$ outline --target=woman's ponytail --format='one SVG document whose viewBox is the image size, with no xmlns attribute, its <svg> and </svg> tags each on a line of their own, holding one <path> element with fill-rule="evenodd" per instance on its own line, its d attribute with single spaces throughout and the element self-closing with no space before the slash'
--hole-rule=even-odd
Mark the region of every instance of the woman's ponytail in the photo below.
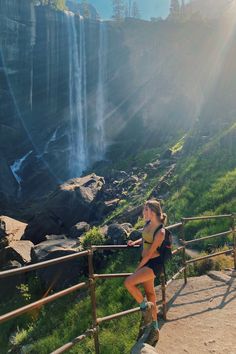
<svg viewBox="0 0 236 354">
<path fill-rule="evenodd" d="M 167 214 L 166 213 L 162 213 L 162 215 L 160 219 L 160 220 L 165 226 L 167 223 Z"/>
</svg>

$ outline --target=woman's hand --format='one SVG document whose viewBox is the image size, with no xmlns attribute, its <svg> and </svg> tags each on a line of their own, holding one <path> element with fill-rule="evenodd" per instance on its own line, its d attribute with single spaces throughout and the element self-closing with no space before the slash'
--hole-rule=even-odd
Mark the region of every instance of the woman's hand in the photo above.
<svg viewBox="0 0 236 354">
<path fill-rule="evenodd" d="M 127 244 L 130 248 L 131 247 L 135 246 L 135 241 L 129 240 L 128 240 Z"/>
<path fill-rule="evenodd" d="M 128 240 L 127 244 L 129 247 L 133 247 L 137 245 L 141 245 L 142 243 L 142 238 L 139 239 L 135 241 L 129 240 Z"/>
</svg>

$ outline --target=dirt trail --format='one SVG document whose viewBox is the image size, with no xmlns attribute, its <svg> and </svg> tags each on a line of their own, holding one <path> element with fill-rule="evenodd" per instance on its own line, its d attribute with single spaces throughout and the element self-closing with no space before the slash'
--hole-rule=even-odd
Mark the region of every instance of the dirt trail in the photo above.
<svg viewBox="0 0 236 354">
<path fill-rule="evenodd" d="M 159 354 L 202 354 L 206 353 L 223 354 L 236 354 L 236 277 L 228 277 L 229 283 L 211 279 L 208 275 L 204 276 L 188 279 L 188 283 L 184 288 L 182 279 L 173 282 L 167 290 L 167 296 L 171 302 L 171 306 L 168 312 L 168 321 L 162 324 L 160 335 L 160 340 L 156 348 Z M 173 295 L 174 297 L 170 300 Z"/>
</svg>

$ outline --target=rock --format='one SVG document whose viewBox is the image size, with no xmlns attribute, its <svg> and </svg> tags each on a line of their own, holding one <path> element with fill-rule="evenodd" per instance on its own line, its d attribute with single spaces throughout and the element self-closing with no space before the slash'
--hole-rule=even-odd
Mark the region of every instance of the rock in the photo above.
<svg viewBox="0 0 236 354">
<path fill-rule="evenodd" d="M 129 238 L 130 239 L 133 241 L 135 241 L 141 238 L 142 236 L 142 231 L 138 230 L 134 230 L 130 233 Z"/>
<path fill-rule="evenodd" d="M 119 223 L 128 222 L 132 224 L 135 224 L 137 221 L 139 216 L 141 216 L 143 208 L 143 205 L 142 205 L 132 208 L 127 208 L 129 209 L 125 210 L 124 214 L 121 215 L 116 219 Z"/>
<path fill-rule="evenodd" d="M 121 226 L 125 229 L 128 234 L 130 234 L 132 232 L 133 228 L 132 224 L 128 223 L 122 223 Z"/>
<path fill-rule="evenodd" d="M 79 277 L 86 274 L 87 270 L 87 257 L 85 256 L 69 261 L 66 261 L 49 267 L 44 269 L 38 270 L 37 272 L 42 281 L 47 288 L 49 287 L 55 290 L 59 290 L 77 284 L 79 281 Z M 44 259 L 45 261 L 60 257 L 66 256 L 77 253 L 77 251 L 70 249 L 63 249 L 59 247 L 49 254 Z"/>
<path fill-rule="evenodd" d="M 79 237 L 90 229 L 90 225 L 88 223 L 84 222 L 80 222 L 76 224 L 77 225 L 72 226 L 70 230 L 69 235 L 71 238 L 79 238 Z"/>
<path fill-rule="evenodd" d="M 156 349 L 148 344 L 144 343 L 138 343 L 132 348 L 131 353 L 132 354 L 154 354 L 158 353 Z"/>
<path fill-rule="evenodd" d="M 101 193 L 105 182 L 103 178 L 93 174 L 87 176 L 70 180 L 59 187 L 54 193 L 50 194 L 47 200 L 42 207 L 42 211 L 37 214 L 30 222 L 25 232 L 24 239 L 31 240 L 35 245 L 45 240 L 45 236 L 49 234 L 56 234 L 69 233 L 70 228 L 77 223 L 81 221 L 87 222 L 96 220 L 96 217 L 99 213 L 98 207 L 103 208 L 103 203 L 99 199 Z"/>
<path fill-rule="evenodd" d="M 125 181 L 121 183 L 121 186 L 124 188 L 128 188 L 132 187 L 134 188 L 136 184 L 137 183 L 139 182 L 139 178 L 137 176 L 133 175 L 128 178 L 129 179 L 123 180 Z"/>
<path fill-rule="evenodd" d="M 108 201 L 105 201 L 106 211 L 106 213 L 108 213 L 112 211 L 116 208 L 119 203 L 120 199 L 118 198 L 113 199 Z"/>
<path fill-rule="evenodd" d="M 34 249 L 36 257 L 37 262 L 41 262 L 47 259 L 48 257 L 56 252 L 58 253 L 58 252 L 62 251 L 63 254 L 65 250 L 66 251 L 71 252 L 71 251 L 76 252 L 79 245 L 78 241 L 73 239 L 69 239 L 65 238 L 67 239 L 52 239 L 42 242 L 36 246 L 35 247 Z"/>
<path fill-rule="evenodd" d="M 27 240 L 31 240 L 34 244 L 38 244 L 41 242 L 46 240 L 46 235 L 54 234 L 58 234 L 59 235 L 65 232 L 65 229 L 64 229 L 62 220 L 49 211 L 48 213 L 46 212 L 37 213 L 29 222 L 24 234 L 23 239 Z"/>
<path fill-rule="evenodd" d="M 32 242 L 28 241 L 12 241 L 9 246 L 8 246 L 0 251 L 0 265 L 3 266 L 9 262 L 14 261 L 16 261 L 23 265 L 30 263 L 34 258 L 34 246 Z"/>
<path fill-rule="evenodd" d="M 220 271 L 209 271 L 207 274 L 209 277 L 215 280 L 223 282 L 227 284 L 230 284 L 231 280 L 231 277 L 228 275 L 227 275 Z"/>
<path fill-rule="evenodd" d="M 7 195 L 13 195 L 17 193 L 18 185 L 17 181 L 14 177 L 12 172 L 4 156 L 1 155 L 1 152 L 0 155 L 0 172 L 1 170 L 0 179 L 0 191 Z M 11 130 L 9 133 L 10 128 L 6 126 L 0 124 L 0 134 L 1 138 L 0 147 L 4 136 L 7 139 L 11 138 Z M 8 129 L 6 132 L 6 128 Z M 2 148 L 1 146 L 1 150 L 2 152 Z"/>
<path fill-rule="evenodd" d="M 101 227 L 100 230 L 101 234 L 105 236 L 106 237 L 107 237 L 108 229 L 108 225 L 105 225 Z"/>
<path fill-rule="evenodd" d="M 170 149 L 168 149 L 162 154 L 161 159 L 170 159 L 172 156 L 172 150 Z"/>
<path fill-rule="evenodd" d="M 13 260 L 8 261 L 3 267 L 1 267 L 2 272 L 3 271 L 5 270 L 14 269 L 21 268 L 22 266 L 22 264 L 17 261 Z"/>
<path fill-rule="evenodd" d="M 50 287 L 56 290 L 60 290 L 61 289 L 78 283 L 79 276 L 84 275 L 87 271 L 87 257 L 85 256 L 70 261 L 66 261 L 37 271 L 39 276 L 46 287 Z M 39 262 L 78 253 L 81 250 L 78 247 L 78 241 L 74 239 L 67 239 L 65 240 L 51 240 L 45 241 L 35 246 L 36 259 Z"/>
<path fill-rule="evenodd" d="M 21 240 L 24 234 L 27 224 L 11 218 L 6 216 L 0 216 L 0 248 L 3 247 L 7 246 L 13 241 L 17 241 Z"/>
<path fill-rule="evenodd" d="M 107 235 L 107 239 L 109 244 L 116 245 L 121 245 L 126 243 L 128 235 L 127 230 L 126 232 L 125 228 L 118 224 L 112 224 L 108 226 Z"/>
<path fill-rule="evenodd" d="M 67 237 L 64 235 L 47 235 L 45 236 L 46 240 L 54 240 L 52 241 L 61 240 L 67 240 Z"/>
</svg>

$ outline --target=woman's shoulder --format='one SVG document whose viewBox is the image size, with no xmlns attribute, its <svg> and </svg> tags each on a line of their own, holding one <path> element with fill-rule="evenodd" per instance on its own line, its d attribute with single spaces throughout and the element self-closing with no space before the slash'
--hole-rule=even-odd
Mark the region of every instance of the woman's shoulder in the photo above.
<svg viewBox="0 0 236 354">
<path fill-rule="evenodd" d="M 163 225 L 160 229 L 156 230 L 155 235 L 156 236 L 163 236 L 164 238 L 165 234 L 165 228 Z"/>
</svg>

